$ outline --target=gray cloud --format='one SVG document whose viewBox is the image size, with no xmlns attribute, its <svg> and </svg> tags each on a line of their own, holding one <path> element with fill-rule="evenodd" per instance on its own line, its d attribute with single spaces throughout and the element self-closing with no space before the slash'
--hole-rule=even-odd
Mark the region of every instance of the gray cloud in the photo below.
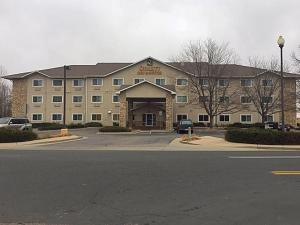
<svg viewBox="0 0 300 225">
<path fill-rule="evenodd" d="M 94 64 L 98 62 L 122 61 L 131 62 L 138 60 L 150 55 L 162 60 L 166 60 L 178 52 L 186 41 L 211 37 L 220 41 L 229 41 L 231 46 L 241 56 L 241 63 L 247 64 L 247 58 L 254 55 L 265 56 L 278 55 L 279 49 L 276 44 L 277 36 L 281 34 L 286 38 L 285 57 L 289 57 L 290 53 L 300 44 L 300 34 L 298 21 L 299 15 L 300 2 L 296 0 L 281 1 L 277 0 L 242 0 L 187 0 L 183 1 L 177 0 L 130 0 L 122 1 L 113 0 L 109 1 L 97 0 L 28 0 L 24 1 L 14 0 L 1 0 L 0 5 L 0 62 L 11 73 L 58 66 L 65 64 Z"/>
</svg>

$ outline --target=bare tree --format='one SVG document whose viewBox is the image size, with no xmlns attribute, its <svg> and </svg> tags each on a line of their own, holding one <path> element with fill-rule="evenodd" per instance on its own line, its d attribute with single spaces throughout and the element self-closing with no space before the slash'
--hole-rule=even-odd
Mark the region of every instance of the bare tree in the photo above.
<svg viewBox="0 0 300 225">
<path fill-rule="evenodd" d="M 296 56 L 298 55 L 294 52 L 293 51 L 291 58 L 292 56 L 293 63 L 294 61 L 294 66 L 295 66 L 298 73 L 300 73 L 300 56 Z M 300 80 L 296 80 L 296 98 L 298 112 L 300 109 Z M 299 54 L 300 52 L 300 46 L 299 44 L 298 48 Z"/>
<path fill-rule="evenodd" d="M 210 120 L 210 128 L 214 127 L 214 118 L 221 114 L 228 113 L 233 113 L 239 111 L 239 106 L 234 101 L 234 96 L 238 93 L 229 89 L 230 80 L 223 75 L 228 64 L 236 62 L 237 56 L 234 51 L 230 49 L 228 43 L 219 44 L 214 39 L 208 39 L 204 41 L 192 41 L 188 42 L 179 55 L 175 59 L 175 60 L 188 65 L 185 69 L 189 72 L 189 76 L 190 92 L 192 96 L 190 96 L 190 101 L 199 105 L 204 108 Z"/>
<path fill-rule="evenodd" d="M 278 60 L 273 57 L 269 60 L 257 57 L 249 57 L 249 63 L 252 70 L 251 79 L 248 79 L 249 82 L 248 85 L 243 85 L 243 93 L 253 104 L 257 113 L 261 116 L 261 121 L 262 123 L 266 122 L 268 116 L 280 111 L 280 79 L 281 79 L 279 71 L 280 67 Z M 287 72 L 289 69 L 289 64 L 285 62 L 285 66 L 284 70 Z M 288 96 L 290 99 L 291 95 Z M 285 100 L 288 101 L 288 99 Z"/>
<path fill-rule="evenodd" d="M 0 117 L 9 116 L 11 115 L 11 86 L 9 82 L 10 81 L 4 80 L 6 79 L 1 78 L 1 76 L 6 75 L 7 72 L 6 71 L 4 67 L 0 65 L 0 112 Z"/>
</svg>

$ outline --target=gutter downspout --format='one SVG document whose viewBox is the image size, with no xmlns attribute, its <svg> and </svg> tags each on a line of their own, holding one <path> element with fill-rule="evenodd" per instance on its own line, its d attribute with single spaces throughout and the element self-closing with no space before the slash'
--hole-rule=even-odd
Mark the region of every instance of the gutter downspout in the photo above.
<svg viewBox="0 0 300 225">
<path fill-rule="evenodd" d="M 88 101 L 87 103 L 88 97 L 88 91 L 87 87 L 88 85 L 87 78 L 85 78 L 85 123 L 87 123 L 88 119 Z"/>
</svg>

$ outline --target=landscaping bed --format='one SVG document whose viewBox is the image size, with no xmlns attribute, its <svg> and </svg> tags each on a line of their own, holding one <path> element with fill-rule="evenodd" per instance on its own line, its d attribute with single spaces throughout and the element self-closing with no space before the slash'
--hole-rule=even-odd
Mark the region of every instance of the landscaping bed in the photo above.
<svg viewBox="0 0 300 225">
<path fill-rule="evenodd" d="M 38 123 L 40 124 L 35 123 L 34 125 L 33 123 L 33 128 L 36 128 L 41 131 L 46 130 L 57 130 L 65 128 L 63 124 L 53 123 Z M 67 125 L 67 128 L 70 129 L 84 128 L 89 127 L 102 127 L 102 124 L 97 122 L 88 122 L 90 123 L 82 124 L 76 124 L 72 123 Z"/>
<path fill-rule="evenodd" d="M 253 144 L 272 145 L 300 145 L 300 133 L 298 132 L 285 132 L 274 130 L 256 129 L 250 128 L 252 129 L 228 129 L 225 134 L 225 140 L 230 142 L 243 143 Z"/>
<path fill-rule="evenodd" d="M 131 130 L 127 128 L 123 127 L 113 126 L 107 126 L 105 127 L 101 127 L 99 130 L 99 132 L 131 132 Z"/>
<path fill-rule="evenodd" d="M 37 139 L 37 134 L 31 131 L 22 131 L 18 129 L 6 128 L 0 128 L 0 143 L 7 143 L 18 142 L 31 141 Z"/>
</svg>

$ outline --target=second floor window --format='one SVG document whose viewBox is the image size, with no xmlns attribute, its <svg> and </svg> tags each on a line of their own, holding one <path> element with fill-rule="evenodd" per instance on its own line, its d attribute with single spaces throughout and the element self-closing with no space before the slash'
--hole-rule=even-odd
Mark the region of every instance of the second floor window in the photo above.
<svg viewBox="0 0 300 225">
<path fill-rule="evenodd" d="M 101 78 L 93 78 L 92 81 L 92 86 L 102 86 L 103 84 L 103 79 Z"/>
<path fill-rule="evenodd" d="M 124 83 L 122 78 L 114 78 L 113 81 L 113 86 L 120 86 L 124 84 L 122 83 Z"/>
<path fill-rule="evenodd" d="M 165 85 L 166 83 L 164 78 L 157 78 L 159 79 L 155 79 L 155 83 L 158 85 Z"/>
<path fill-rule="evenodd" d="M 229 102 L 229 97 L 227 96 L 223 96 L 219 98 L 220 103 L 223 103 L 228 104 Z"/>
<path fill-rule="evenodd" d="M 83 87 L 84 85 L 84 80 L 82 79 L 76 79 L 74 80 L 73 81 L 73 87 Z"/>
<path fill-rule="evenodd" d="M 92 96 L 92 103 L 102 103 L 102 96 Z"/>
<path fill-rule="evenodd" d="M 52 102 L 55 103 L 62 103 L 63 101 L 63 96 L 52 96 Z"/>
<path fill-rule="evenodd" d="M 187 96 L 176 96 L 176 102 L 179 103 L 187 103 L 188 99 Z"/>
<path fill-rule="evenodd" d="M 266 79 L 262 80 L 262 86 L 266 87 L 270 87 L 273 86 L 273 80 L 269 79 Z"/>
<path fill-rule="evenodd" d="M 251 87 L 253 82 L 252 79 L 242 79 L 241 82 L 241 86 L 244 87 Z"/>
<path fill-rule="evenodd" d="M 81 103 L 83 99 L 83 97 L 81 96 L 73 96 L 73 103 Z"/>
<path fill-rule="evenodd" d="M 32 102 L 35 103 L 42 103 L 43 101 L 43 96 L 32 96 Z"/>
<path fill-rule="evenodd" d="M 273 97 L 269 96 L 263 96 L 262 99 L 262 103 L 267 104 L 271 104 L 273 100 Z"/>
<path fill-rule="evenodd" d="M 250 104 L 252 102 L 251 97 L 247 96 L 241 96 L 241 104 Z"/>
<path fill-rule="evenodd" d="M 229 85 L 229 80 L 227 79 L 222 79 L 218 80 L 218 86 L 221 87 L 228 87 Z"/>
<path fill-rule="evenodd" d="M 34 81 L 33 79 L 32 86 L 35 87 L 43 87 L 43 80 L 39 79 L 35 79 Z"/>
<path fill-rule="evenodd" d="M 112 98 L 113 102 L 114 103 L 119 103 L 119 95 L 113 95 L 113 100 Z"/>
<path fill-rule="evenodd" d="M 176 81 L 176 85 L 179 86 L 184 86 L 188 85 L 188 80 L 186 79 L 177 79 Z"/>
<path fill-rule="evenodd" d="M 208 86 L 209 84 L 209 80 L 207 79 L 199 79 L 199 85 L 204 86 Z"/>
</svg>

